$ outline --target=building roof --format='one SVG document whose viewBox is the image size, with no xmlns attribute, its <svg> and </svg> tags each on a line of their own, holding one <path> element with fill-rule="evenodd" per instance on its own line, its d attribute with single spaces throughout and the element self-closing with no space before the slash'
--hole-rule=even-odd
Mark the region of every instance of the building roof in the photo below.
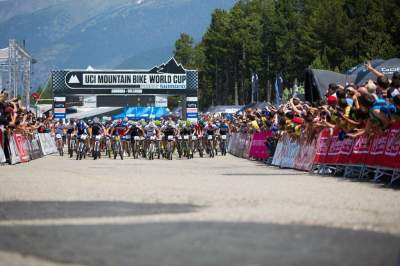
<svg viewBox="0 0 400 266">
<path fill-rule="evenodd" d="M 2 48 L 4 49 L 0 49 L 0 60 L 7 60 L 9 57 L 9 48 Z"/>
</svg>

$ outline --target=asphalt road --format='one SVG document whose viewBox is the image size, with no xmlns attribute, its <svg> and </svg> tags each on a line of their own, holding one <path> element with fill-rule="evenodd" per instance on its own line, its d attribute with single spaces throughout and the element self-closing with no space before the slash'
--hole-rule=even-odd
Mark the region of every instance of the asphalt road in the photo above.
<svg viewBox="0 0 400 266">
<path fill-rule="evenodd" d="M 175 265 L 391 265 L 400 266 L 400 191 L 374 184 L 337 178 L 315 176 L 305 173 L 268 167 L 260 163 L 243 160 L 231 156 L 206 159 L 160 161 L 108 160 L 110 159 L 77 161 L 55 156 L 51 156 L 22 165 L 0 167 L 0 265 Z"/>
</svg>

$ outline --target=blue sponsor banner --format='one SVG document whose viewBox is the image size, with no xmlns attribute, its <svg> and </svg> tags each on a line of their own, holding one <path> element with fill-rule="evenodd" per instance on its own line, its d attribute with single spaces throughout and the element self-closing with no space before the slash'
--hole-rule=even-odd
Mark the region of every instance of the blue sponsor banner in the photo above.
<svg viewBox="0 0 400 266">
<path fill-rule="evenodd" d="M 54 117 L 60 119 L 65 119 L 66 117 L 66 113 L 56 113 L 55 112 Z"/>
<path fill-rule="evenodd" d="M 190 118 L 197 118 L 198 117 L 198 113 L 187 113 L 187 117 Z"/>
</svg>

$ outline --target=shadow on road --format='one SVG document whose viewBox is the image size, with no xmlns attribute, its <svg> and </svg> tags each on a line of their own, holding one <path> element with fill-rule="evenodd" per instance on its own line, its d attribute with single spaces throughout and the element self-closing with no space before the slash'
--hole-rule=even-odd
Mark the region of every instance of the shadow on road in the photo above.
<svg viewBox="0 0 400 266">
<path fill-rule="evenodd" d="M 23 201 L 15 201 L 11 202 L 0 202 L 0 221 L 9 220 L 17 220 L 63 218 L 78 218 L 101 217 L 112 217 L 135 216 L 143 215 L 170 214 L 194 212 L 201 207 L 199 206 L 188 204 L 164 204 L 158 203 L 154 204 L 142 203 L 118 202 L 100 201 L 93 202 L 85 201 L 62 202 L 52 201 L 41 202 L 37 201 L 27 202 Z"/>
<path fill-rule="evenodd" d="M 98 266 L 99 265 L 177 265 L 289 265 L 395 265 L 399 254 L 400 238 L 394 236 L 378 233 L 296 225 L 257 224 L 252 223 L 183 222 L 185 223 L 158 223 L 119 225 L 43 226 L 0 226 L 0 250 L 32 255 L 52 261 Z"/>
</svg>

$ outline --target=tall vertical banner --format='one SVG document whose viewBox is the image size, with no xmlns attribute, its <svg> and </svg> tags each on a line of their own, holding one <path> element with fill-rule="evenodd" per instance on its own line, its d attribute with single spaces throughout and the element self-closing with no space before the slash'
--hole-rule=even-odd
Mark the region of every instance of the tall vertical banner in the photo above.
<svg viewBox="0 0 400 266">
<path fill-rule="evenodd" d="M 66 117 L 66 97 L 54 97 L 54 102 L 53 106 L 54 112 L 54 117 L 57 119 L 65 119 Z"/>
<path fill-rule="evenodd" d="M 198 121 L 198 97 L 187 97 L 186 100 L 187 118 L 187 120 L 192 122 L 195 123 Z"/>
</svg>

